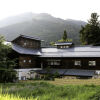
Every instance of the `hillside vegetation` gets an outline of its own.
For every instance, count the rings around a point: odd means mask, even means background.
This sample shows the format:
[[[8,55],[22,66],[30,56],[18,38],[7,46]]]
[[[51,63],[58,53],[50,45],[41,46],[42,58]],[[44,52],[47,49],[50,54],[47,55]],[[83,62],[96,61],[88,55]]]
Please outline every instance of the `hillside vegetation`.
[[[79,32],[81,28],[81,25],[83,25],[83,27],[86,23],[82,21],[73,20],[67,19],[69,20],[65,20],[58,18],[56,18],[48,14],[42,13],[44,14],[37,14],[27,13],[22,15],[11,17],[12,18],[5,19],[5,21],[0,22],[0,34],[4,35],[7,39],[7,40],[11,40],[18,36],[20,34],[24,34],[32,36],[38,37],[44,40],[45,40],[46,44],[44,45],[48,45],[51,41],[56,41],[60,39],[61,39],[62,35],[64,31],[65,30],[66,30],[68,34],[68,38],[72,38],[74,43],[79,44],[80,44],[79,39]],[[5,22],[6,20],[6,24]]]

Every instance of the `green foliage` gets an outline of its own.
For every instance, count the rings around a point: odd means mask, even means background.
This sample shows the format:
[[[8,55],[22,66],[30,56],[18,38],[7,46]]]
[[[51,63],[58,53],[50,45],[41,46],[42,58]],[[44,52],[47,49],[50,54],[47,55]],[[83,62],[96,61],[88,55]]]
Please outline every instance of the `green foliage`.
[[[3,37],[1,35],[0,37],[0,82],[12,82],[15,78],[16,80],[16,73],[13,69],[16,64],[15,61],[15,59],[11,59],[8,57],[9,53],[11,53],[12,50],[10,46],[8,45],[4,45],[3,42],[5,41]]]
[[[91,18],[88,22],[84,27],[82,25],[81,29],[82,28],[80,31],[80,39],[83,45],[84,44],[95,44],[100,43],[100,28],[98,18],[99,17],[97,13],[92,13],[91,16]]]
[[[4,83],[11,82],[15,81],[17,79],[16,76],[16,71],[15,71],[12,69],[8,69],[4,68],[6,69],[0,69],[0,74],[1,78],[0,76],[0,82]]]
[[[50,73],[51,69],[49,66],[46,68],[47,75],[46,73],[44,80],[54,80],[54,78],[52,74]]]
[[[72,39],[65,39],[67,40],[60,39],[62,40],[58,40],[58,42],[72,42]]]
[[[57,71],[53,74],[54,78],[59,78],[60,76],[60,75]]]
[[[70,39],[67,37],[67,33],[65,29],[61,40],[58,40],[58,42],[72,42],[72,39]]]
[[[50,43],[51,47],[52,46],[56,43],[52,41]]]
[[[98,91],[90,97],[90,100],[100,100],[100,91]]]
[[[72,40],[73,39],[67,38],[67,33],[65,29],[62,37],[59,41],[58,39],[57,42],[72,42]],[[49,45],[53,45],[52,46],[56,43],[53,41],[49,43],[51,44]]]
[[[3,43],[5,40],[3,36],[0,36],[0,45],[3,44]]]
[[[59,86],[59,85],[53,85],[46,82],[35,82],[35,83],[26,83],[26,82],[25,83],[17,83],[17,84],[6,84],[6,85],[3,84],[3,85],[1,85],[3,89],[2,92],[4,94],[4,93],[8,93],[8,95],[13,95],[14,97],[24,98],[24,100],[28,100],[28,98],[33,98],[33,99],[31,99],[31,100],[34,100],[34,98],[37,98],[36,100],[99,100],[100,99],[100,86],[93,86],[93,85],[65,85],[65,86],[62,86],[61,85]],[[6,99],[3,99],[3,100],[6,100]],[[14,99],[14,100],[17,100],[17,99]],[[26,97],[27,99],[25,99]],[[9,100],[8,98],[7,100]],[[12,98],[11,100],[13,100]],[[20,100],[20,99],[18,99],[18,100]],[[23,100],[23,99],[21,99],[21,100]],[[8,89],[7,88],[8,88]],[[6,92],[7,91],[7,92]],[[30,99],[29,100],[30,100]]]
[[[65,29],[64,31],[63,38],[62,36],[63,41],[66,41],[67,39],[67,33]]]
[[[25,98],[18,96],[20,95],[15,96],[12,94],[5,93],[5,94],[0,93],[0,100],[38,100],[38,98],[34,98],[32,97],[26,98],[25,96]]]
[[[49,67],[46,68],[47,74],[45,76],[44,80],[53,80],[54,82],[55,78],[59,78],[60,76],[60,74],[56,71],[55,73],[51,73],[51,70],[53,70]]]

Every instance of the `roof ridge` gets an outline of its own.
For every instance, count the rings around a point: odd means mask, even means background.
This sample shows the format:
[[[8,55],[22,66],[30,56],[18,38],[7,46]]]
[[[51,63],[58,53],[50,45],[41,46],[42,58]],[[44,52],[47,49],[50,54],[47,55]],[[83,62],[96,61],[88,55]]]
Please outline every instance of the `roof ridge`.
[[[27,35],[21,34],[20,35],[20,36],[32,39],[42,40],[39,38]]]

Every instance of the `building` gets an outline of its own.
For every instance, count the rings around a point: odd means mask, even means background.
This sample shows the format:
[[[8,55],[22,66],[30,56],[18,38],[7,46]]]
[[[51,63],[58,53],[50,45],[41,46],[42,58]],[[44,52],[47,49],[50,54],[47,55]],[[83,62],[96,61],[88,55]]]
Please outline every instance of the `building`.
[[[32,78],[37,76],[37,72],[41,74],[47,74],[46,69],[49,65],[50,69],[50,71],[53,75],[56,72],[63,76],[75,76],[88,77],[92,77],[97,74],[99,74],[100,66],[100,46],[76,46],[72,43],[69,42],[65,43],[57,43],[56,42],[55,47],[51,48],[44,47],[46,48],[41,47],[41,40],[38,38],[22,35],[20,35],[15,39],[11,41],[12,45],[12,49],[18,53],[19,55],[19,68],[16,69],[16,70],[18,73],[19,80],[24,80],[28,78]]]

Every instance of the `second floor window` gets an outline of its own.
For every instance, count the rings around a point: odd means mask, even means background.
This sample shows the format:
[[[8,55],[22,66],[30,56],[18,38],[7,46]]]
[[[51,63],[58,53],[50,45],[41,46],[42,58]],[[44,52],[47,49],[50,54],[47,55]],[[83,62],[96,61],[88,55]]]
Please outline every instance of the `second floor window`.
[[[96,66],[96,61],[90,61],[88,62],[89,66]]]
[[[77,66],[81,66],[81,61],[77,60],[75,60],[74,65]]]
[[[26,63],[26,60],[23,60],[24,63]]]
[[[31,63],[31,60],[29,60],[29,63]]]
[[[60,60],[47,60],[49,66],[50,65],[60,65]]]
[[[25,41],[24,45],[25,47],[27,43]]]

